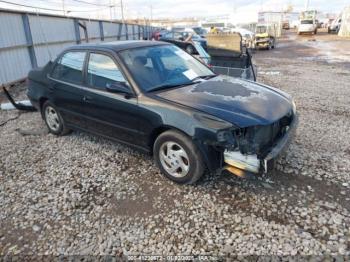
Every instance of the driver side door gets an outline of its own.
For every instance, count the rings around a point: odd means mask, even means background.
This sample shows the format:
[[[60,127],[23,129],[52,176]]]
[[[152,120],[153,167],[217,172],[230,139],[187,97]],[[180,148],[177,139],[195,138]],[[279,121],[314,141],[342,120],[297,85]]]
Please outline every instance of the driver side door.
[[[139,129],[139,110],[137,102],[137,98],[123,73],[117,63],[112,54],[105,52],[98,52],[92,51],[88,54],[86,66],[86,83],[87,87],[83,99],[85,105],[85,109],[88,131],[129,144],[138,145]],[[114,84],[124,82],[126,88],[130,88],[130,94],[110,92],[106,89]]]

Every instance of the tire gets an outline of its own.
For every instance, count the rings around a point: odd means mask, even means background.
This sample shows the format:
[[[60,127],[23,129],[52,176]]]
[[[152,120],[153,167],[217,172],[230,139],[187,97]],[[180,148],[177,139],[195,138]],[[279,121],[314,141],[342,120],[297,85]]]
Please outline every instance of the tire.
[[[156,164],[164,175],[164,176],[173,181],[180,184],[193,184],[201,178],[205,170],[205,166],[201,152],[199,150],[189,137],[180,132],[173,130],[169,130],[159,135],[156,140],[153,147],[153,153]]]
[[[50,101],[47,101],[43,104],[41,113],[50,133],[60,136],[68,134],[71,130],[67,128],[63,118],[57,109]]]
[[[185,47],[187,53],[192,54],[194,53],[194,49],[192,45],[187,45],[186,48]]]

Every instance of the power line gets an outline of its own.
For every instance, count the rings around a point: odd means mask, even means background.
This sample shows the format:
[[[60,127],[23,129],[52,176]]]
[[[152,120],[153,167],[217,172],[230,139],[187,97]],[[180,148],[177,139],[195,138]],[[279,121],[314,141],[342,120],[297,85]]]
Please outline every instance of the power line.
[[[0,2],[2,2],[8,4],[19,6],[31,8],[42,9],[42,10],[55,11],[61,11],[59,12],[63,11],[63,9],[59,9],[47,8],[39,7],[28,5],[15,3],[2,0],[0,0]]]
[[[64,12],[64,11],[69,13],[72,12],[85,12],[100,11],[105,9],[110,8],[110,6],[98,9],[82,10],[68,10],[60,9],[48,8],[35,6],[22,4],[10,2],[8,1],[0,0],[0,2],[1,2],[12,5],[25,7],[30,8],[45,10],[50,11],[55,11]]]
[[[80,2],[78,3],[83,3],[96,6],[100,6],[111,7],[111,5],[105,4],[101,4],[93,3],[81,0],[72,0],[70,1]]]

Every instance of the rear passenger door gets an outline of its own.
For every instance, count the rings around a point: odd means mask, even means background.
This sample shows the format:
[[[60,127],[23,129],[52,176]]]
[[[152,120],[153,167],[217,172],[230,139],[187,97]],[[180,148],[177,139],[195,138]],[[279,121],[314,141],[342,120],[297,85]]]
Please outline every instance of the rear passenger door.
[[[84,76],[83,78],[84,65],[87,52],[83,50],[78,50],[76,51],[72,50],[64,53],[57,61],[49,77],[50,81],[49,90],[49,96],[53,103],[58,109],[68,125],[72,125],[80,127],[85,127],[84,114],[83,93],[84,95]]]
[[[86,74],[87,90],[84,97],[85,107],[85,112],[88,123],[88,128],[91,132],[100,134],[117,140],[136,145],[138,144],[139,130],[139,111],[137,103],[137,98],[135,95],[127,96],[121,93],[112,93],[105,88],[119,82],[123,82],[133,93],[133,91],[127,80],[124,76],[112,54],[105,52],[95,52],[91,51],[88,56]]]

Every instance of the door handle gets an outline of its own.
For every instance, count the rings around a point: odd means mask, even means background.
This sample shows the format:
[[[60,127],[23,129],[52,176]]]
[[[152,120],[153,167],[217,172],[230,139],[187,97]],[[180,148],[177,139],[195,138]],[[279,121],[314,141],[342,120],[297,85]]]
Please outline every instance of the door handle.
[[[88,103],[92,101],[93,100],[92,97],[88,96],[84,96],[83,99],[83,101]]]

